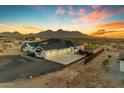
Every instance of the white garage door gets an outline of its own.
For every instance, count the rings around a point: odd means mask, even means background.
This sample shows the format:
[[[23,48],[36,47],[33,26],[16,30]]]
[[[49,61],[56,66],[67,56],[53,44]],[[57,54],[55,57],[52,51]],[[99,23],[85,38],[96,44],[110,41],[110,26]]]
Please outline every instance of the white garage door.
[[[120,71],[123,72],[124,72],[124,61],[120,61]]]

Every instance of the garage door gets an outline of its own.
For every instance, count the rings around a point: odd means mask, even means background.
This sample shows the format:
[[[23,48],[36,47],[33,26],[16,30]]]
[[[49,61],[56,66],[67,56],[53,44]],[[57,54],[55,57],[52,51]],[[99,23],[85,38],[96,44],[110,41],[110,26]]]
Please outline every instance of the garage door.
[[[120,71],[123,72],[124,72],[124,61],[121,60],[120,63]]]

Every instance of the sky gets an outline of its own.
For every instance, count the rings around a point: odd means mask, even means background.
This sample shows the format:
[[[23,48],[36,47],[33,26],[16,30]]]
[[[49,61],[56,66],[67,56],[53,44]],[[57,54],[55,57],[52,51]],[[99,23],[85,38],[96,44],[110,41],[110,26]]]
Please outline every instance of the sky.
[[[0,5],[0,32],[7,31],[11,32],[15,31],[19,31],[21,33],[25,34],[32,33],[36,33],[41,31],[48,30],[48,29],[56,31],[56,30],[60,29],[72,31],[79,31],[86,34],[90,34],[98,36],[107,36],[105,35],[106,33],[109,37],[108,33],[111,34],[119,32],[119,34],[124,32],[124,6],[120,5],[76,5],[32,5],[23,6],[21,5]]]

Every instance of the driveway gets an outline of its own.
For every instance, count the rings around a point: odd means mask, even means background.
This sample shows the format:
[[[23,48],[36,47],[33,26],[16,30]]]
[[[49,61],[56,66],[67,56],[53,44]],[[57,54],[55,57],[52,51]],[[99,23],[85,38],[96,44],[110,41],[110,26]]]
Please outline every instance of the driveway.
[[[75,54],[66,54],[59,56],[55,57],[57,56],[49,58],[48,60],[55,61],[53,62],[59,63],[64,65],[68,65],[76,61],[85,57],[85,55]]]
[[[53,71],[60,69],[64,67],[64,65],[57,63],[47,60],[43,59],[36,59],[35,61],[35,58],[27,57],[19,55],[10,55],[8,56],[0,56],[0,63],[1,61],[5,61],[8,63],[6,64],[0,65],[0,83],[1,83],[17,79],[17,78],[26,77],[30,75],[40,75]]]

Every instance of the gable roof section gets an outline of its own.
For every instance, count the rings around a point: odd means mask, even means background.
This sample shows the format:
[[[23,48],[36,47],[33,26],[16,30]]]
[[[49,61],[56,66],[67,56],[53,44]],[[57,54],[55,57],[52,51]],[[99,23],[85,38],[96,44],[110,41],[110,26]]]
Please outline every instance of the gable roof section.
[[[45,41],[48,42],[46,44],[42,43],[39,44],[39,46],[43,48],[45,50],[59,49],[68,48],[73,46],[72,42],[67,40],[54,39],[50,39]]]
[[[42,42],[32,42],[27,44],[30,44],[28,45],[35,47],[40,46],[38,45]]]

